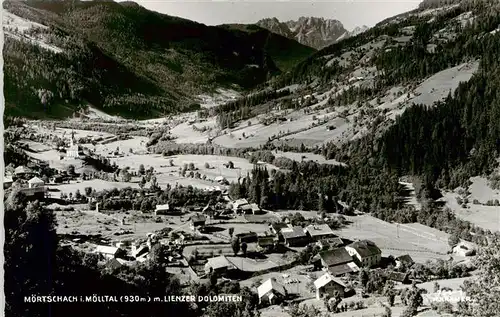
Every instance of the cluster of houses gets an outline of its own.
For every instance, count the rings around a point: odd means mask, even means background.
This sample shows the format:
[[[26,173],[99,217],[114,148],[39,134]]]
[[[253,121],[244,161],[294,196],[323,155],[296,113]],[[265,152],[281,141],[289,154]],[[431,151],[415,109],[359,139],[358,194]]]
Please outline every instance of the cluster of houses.
[[[5,175],[3,179],[3,183],[4,189],[8,189],[13,185],[14,181],[20,180],[21,187],[19,189],[22,193],[28,197],[32,197],[36,198],[43,199],[47,193],[47,189],[44,181],[38,177],[38,173],[29,168],[25,166],[18,166],[11,174]]]
[[[131,242],[117,242],[114,246],[106,245],[94,245],[91,252],[99,256],[99,260],[104,261],[108,267],[117,268],[126,265],[131,265],[135,262],[141,263],[147,261],[153,246],[157,243],[163,244],[165,246],[166,256],[165,261],[168,265],[179,266],[187,266],[187,263],[183,261],[181,253],[181,248],[178,244],[166,243],[160,239],[154,234],[148,234],[146,242],[133,241]]]

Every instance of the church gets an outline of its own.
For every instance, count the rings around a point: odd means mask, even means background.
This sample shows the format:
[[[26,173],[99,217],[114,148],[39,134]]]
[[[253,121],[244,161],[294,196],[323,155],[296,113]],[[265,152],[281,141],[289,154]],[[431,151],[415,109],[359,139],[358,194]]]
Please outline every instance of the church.
[[[69,158],[79,158],[81,154],[82,151],[80,146],[75,144],[74,130],[71,134],[71,139],[69,148],[66,151],[66,157]]]

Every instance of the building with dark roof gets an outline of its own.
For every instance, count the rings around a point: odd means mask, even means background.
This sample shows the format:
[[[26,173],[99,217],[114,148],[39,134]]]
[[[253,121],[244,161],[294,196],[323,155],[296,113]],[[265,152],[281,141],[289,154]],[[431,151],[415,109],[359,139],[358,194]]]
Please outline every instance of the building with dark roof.
[[[354,263],[353,259],[345,249],[346,248],[337,248],[331,250],[323,251],[318,254],[313,258],[311,262],[317,267],[322,267],[327,270],[334,276],[340,276],[346,274],[359,272],[359,267]]]
[[[290,247],[293,246],[300,246],[306,244],[309,240],[309,238],[304,231],[302,227],[298,226],[294,226],[294,227],[285,228],[280,231],[284,241],[286,245]]]
[[[363,240],[361,241],[357,241],[345,247],[345,248],[353,258],[359,266],[368,267],[375,266],[379,264],[381,260],[381,250],[376,246],[374,242],[367,240]]]
[[[392,271],[387,274],[387,278],[390,280],[397,282],[403,283],[404,284],[408,284],[410,283],[409,274],[400,272]]]
[[[282,229],[290,227],[287,224],[283,222],[275,222],[270,224],[269,223],[269,228],[271,232],[275,234],[279,234],[280,233]]]
[[[286,288],[285,290],[284,286],[277,282],[275,278],[270,278],[260,285],[257,289],[259,299],[259,303],[264,304],[262,303],[267,303],[273,305],[278,303],[282,301],[287,295]]]

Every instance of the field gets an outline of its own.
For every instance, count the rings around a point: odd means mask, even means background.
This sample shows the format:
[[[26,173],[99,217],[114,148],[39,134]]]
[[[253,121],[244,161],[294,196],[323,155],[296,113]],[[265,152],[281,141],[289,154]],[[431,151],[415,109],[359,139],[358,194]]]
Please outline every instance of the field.
[[[470,222],[484,229],[495,231],[500,230],[500,206],[493,206],[481,205],[486,203],[490,200],[500,199],[500,190],[494,190],[488,185],[488,181],[482,177],[471,177],[472,184],[468,188],[470,194],[467,198],[469,202],[466,205],[467,208],[463,208],[457,201],[457,197],[461,196],[455,192],[447,192],[443,193],[442,201],[444,201],[447,207],[451,209],[459,218]],[[476,200],[481,204],[473,204],[474,200]]]
[[[362,239],[368,239],[376,243],[382,251],[382,256],[387,256],[391,255],[396,256],[408,254],[417,262],[422,263],[426,261],[440,258],[447,259],[450,255],[445,253],[451,249],[448,245],[448,236],[447,234],[423,225],[417,224],[396,224],[390,223],[380,220],[368,215],[360,215],[362,216],[347,217],[345,218],[353,223],[346,228],[333,231],[340,236],[351,240]],[[460,257],[455,257],[456,260],[464,260]]]
[[[78,181],[74,181],[69,184],[65,184],[51,185],[48,186],[51,197],[60,198],[61,193],[69,194],[70,193],[74,194],[78,189],[82,195],[85,193],[85,188],[90,187],[98,192],[107,189],[118,188],[118,189],[130,187],[135,188],[139,188],[139,185],[136,183],[114,182],[106,181],[98,179],[92,179],[94,180]]]

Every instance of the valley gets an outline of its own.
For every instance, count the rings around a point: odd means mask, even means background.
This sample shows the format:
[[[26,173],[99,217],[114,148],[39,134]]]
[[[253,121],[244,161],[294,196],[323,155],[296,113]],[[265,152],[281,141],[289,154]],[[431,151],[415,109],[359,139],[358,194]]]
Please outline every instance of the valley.
[[[498,280],[490,277],[498,273],[500,213],[499,98],[500,8],[496,2],[425,1],[419,8],[384,21],[373,27],[348,31],[336,20],[305,18],[284,23],[273,17],[253,24],[224,24],[213,26],[154,12],[132,2],[7,2],[4,6],[6,107],[4,140],[4,193],[6,240],[6,279],[11,291],[7,296],[9,316],[45,316],[42,308],[20,303],[25,291],[56,294],[136,296],[153,299],[144,302],[97,305],[79,302],[70,308],[54,305],[54,316],[93,314],[111,316],[178,316],[192,317],[245,316],[322,317],[333,316],[496,316]],[[195,303],[155,301],[154,297],[196,295]],[[233,301],[204,300],[222,294],[236,295]],[[319,39],[315,31],[335,28]]]

